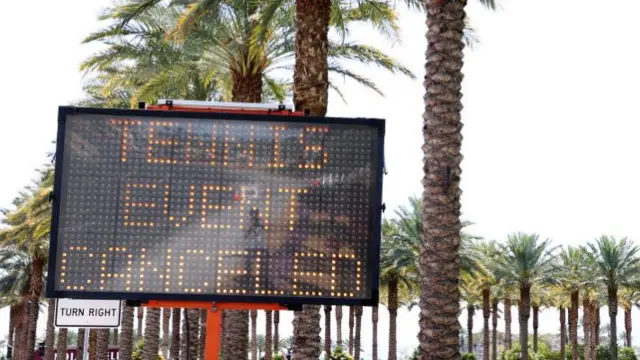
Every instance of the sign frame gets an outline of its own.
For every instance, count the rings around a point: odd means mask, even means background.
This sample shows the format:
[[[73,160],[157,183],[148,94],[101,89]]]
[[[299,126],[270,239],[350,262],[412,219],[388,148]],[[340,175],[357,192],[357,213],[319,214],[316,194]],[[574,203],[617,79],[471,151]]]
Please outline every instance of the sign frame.
[[[117,300],[91,299],[77,299],[57,298],[55,302],[55,314],[54,323],[55,327],[68,328],[85,328],[108,329],[117,328],[121,325],[122,311],[122,307],[121,303]],[[119,324],[113,326],[109,325],[93,325],[87,324],[79,325],[59,324],[58,321],[58,309],[60,300],[81,301],[85,300],[106,301],[118,301],[117,311],[118,313],[117,319]]]
[[[233,302],[242,303],[275,303],[287,305],[300,305],[377,306],[379,301],[379,267],[381,242],[382,202],[382,182],[384,166],[384,150],[385,120],[372,118],[355,118],[304,116],[291,115],[285,115],[277,110],[264,112],[264,114],[217,111],[213,112],[195,111],[115,109],[60,106],[58,110],[58,126],[56,142],[54,185],[52,196],[52,217],[48,274],[46,286],[46,297],[52,298],[92,299],[109,300],[126,300],[136,302],[147,302],[151,300]],[[77,114],[172,118],[179,119],[213,119],[229,121],[282,122],[293,122],[300,121],[305,123],[347,125],[364,125],[377,129],[378,147],[374,155],[375,174],[374,185],[370,200],[372,205],[369,209],[370,228],[372,235],[369,243],[366,275],[370,285],[371,293],[369,298],[352,299],[346,298],[279,296],[241,295],[185,294],[118,292],[97,292],[66,290],[56,290],[55,285],[58,250],[58,234],[62,180],[62,167],[65,160],[64,153],[66,118],[68,114],[73,115]]]

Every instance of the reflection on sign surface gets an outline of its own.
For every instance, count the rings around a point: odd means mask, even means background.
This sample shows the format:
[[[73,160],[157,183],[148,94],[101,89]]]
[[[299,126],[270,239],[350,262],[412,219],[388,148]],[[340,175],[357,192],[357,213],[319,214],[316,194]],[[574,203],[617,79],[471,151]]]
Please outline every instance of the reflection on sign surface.
[[[367,299],[372,297],[369,263],[379,203],[377,178],[379,127],[325,123],[242,121],[218,119],[128,117],[109,115],[69,114],[66,118],[61,184],[59,188],[59,219],[57,237],[54,290],[81,293],[178,294],[353,299]]]

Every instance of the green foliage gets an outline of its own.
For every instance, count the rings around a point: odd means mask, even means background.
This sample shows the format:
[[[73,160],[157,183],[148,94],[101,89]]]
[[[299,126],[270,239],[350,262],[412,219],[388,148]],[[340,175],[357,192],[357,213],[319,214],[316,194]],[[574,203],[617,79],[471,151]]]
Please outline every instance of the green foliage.
[[[144,341],[142,340],[138,340],[134,345],[131,357],[132,360],[142,360],[143,351],[144,347]],[[159,354],[157,360],[164,360],[163,356]]]
[[[352,356],[343,350],[341,346],[337,346],[333,351],[331,355],[330,360],[354,360]]]
[[[419,347],[416,347],[413,352],[411,356],[410,355],[409,360],[418,360],[419,358]]]
[[[619,349],[618,355],[618,359],[621,360],[637,360],[637,358],[635,352],[633,348],[627,347],[623,347]]]
[[[275,360],[285,360],[284,356],[282,354],[278,353],[274,354],[273,353],[272,359]]]
[[[519,344],[520,343],[514,343],[511,349],[509,350],[503,351],[500,356],[500,360],[520,360],[521,356],[521,348]],[[530,348],[528,354],[528,355],[530,359],[535,359],[534,354],[531,350]]]
[[[476,360],[475,354],[471,353],[462,353],[461,360]]]
[[[582,344],[578,344],[578,359],[580,360],[584,360],[584,345]],[[567,344],[565,352],[566,350],[565,357],[566,355],[566,360],[571,360],[572,358],[572,349],[570,345],[568,345]]]

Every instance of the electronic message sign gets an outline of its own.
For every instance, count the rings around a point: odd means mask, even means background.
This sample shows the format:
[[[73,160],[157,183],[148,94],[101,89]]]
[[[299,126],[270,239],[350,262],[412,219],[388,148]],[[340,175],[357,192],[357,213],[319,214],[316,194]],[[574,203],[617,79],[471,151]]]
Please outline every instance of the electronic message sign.
[[[384,120],[141,110],[125,110],[60,107],[57,145],[51,256],[47,293],[49,297],[143,300],[178,300],[272,302],[288,304],[377,304],[381,208],[381,179],[384,127]]]

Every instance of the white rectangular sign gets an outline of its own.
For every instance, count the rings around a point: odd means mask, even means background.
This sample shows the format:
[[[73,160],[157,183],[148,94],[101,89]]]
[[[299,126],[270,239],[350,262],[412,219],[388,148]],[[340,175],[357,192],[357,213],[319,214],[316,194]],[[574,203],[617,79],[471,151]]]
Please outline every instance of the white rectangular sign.
[[[72,299],[56,299],[55,326],[60,327],[102,328],[114,328],[119,327],[121,316],[121,304],[119,300],[94,300]]]

